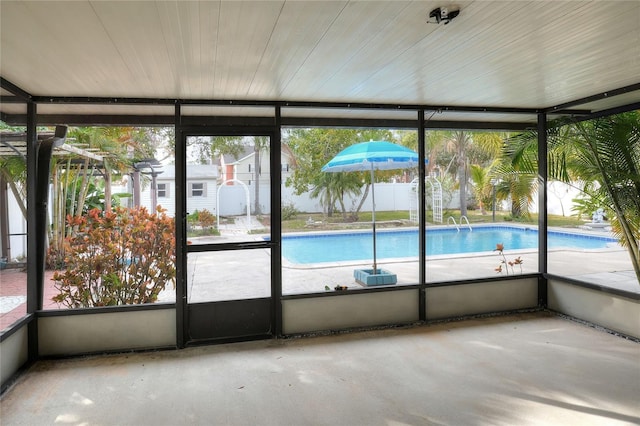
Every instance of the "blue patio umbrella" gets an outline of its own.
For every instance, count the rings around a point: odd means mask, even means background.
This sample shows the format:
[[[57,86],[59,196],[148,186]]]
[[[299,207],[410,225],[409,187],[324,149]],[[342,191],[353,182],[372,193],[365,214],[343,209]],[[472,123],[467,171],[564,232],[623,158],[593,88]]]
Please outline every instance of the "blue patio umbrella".
[[[373,275],[377,274],[376,247],[375,197],[374,180],[374,170],[385,170],[404,169],[417,167],[419,163],[418,154],[409,148],[385,141],[371,141],[351,145],[339,153],[322,168],[322,172],[339,172],[370,171],[371,175],[372,210],[373,244]]]

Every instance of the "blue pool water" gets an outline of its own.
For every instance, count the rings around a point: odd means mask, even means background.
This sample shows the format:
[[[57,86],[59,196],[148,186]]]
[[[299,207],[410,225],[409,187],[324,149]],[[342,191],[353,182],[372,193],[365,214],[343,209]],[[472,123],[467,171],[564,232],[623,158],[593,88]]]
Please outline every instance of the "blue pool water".
[[[535,228],[495,227],[475,227],[471,233],[467,230],[446,229],[426,230],[427,256],[451,254],[494,251],[497,243],[503,243],[505,251],[517,249],[529,249],[538,247],[538,233]],[[366,260],[372,258],[372,232],[354,232],[348,233],[319,234],[295,236],[282,236],[282,256],[291,262],[298,264]],[[391,258],[418,257],[418,230],[400,230],[398,231],[377,231],[377,259]],[[599,236],[571,234],[549,231],[548,236],[548,248],[568,247],[579,249],[592,249],[603,248],[617,240]]]

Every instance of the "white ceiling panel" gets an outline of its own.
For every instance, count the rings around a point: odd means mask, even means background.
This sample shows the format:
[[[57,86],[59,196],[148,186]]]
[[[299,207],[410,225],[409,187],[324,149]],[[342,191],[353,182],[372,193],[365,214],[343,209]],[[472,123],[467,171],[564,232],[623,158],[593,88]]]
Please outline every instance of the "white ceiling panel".
[[[640,83],[640,1],[439,1],[23,1],[1,0],[0,5],[0,77],[36,97],[85,97],[312,102],[470,106],[542,109]],[[447,25],[427,23],[429,11],[441,6],[460,9],[460,15]],[[589,105],[606,109],[637,101],[638,97],[632,94]],[[0,111],[7,114],[12,107],[6,100],[0,106]]]
[[[188,105],[181,108],[181,114],[188,116],[221,116],[244,117],[267,117],[271,118],[275,116],[275,107],[267,107],[225,106],[198,106]]]
[[[124,105],[108,104],[104,105],[82,104],[59,104],[61,103],[49,104],[43,103],[38,105],[38,114],[73,115],[83,114],[88,113],[122,115],[142,115],[146,114],[155,115],[173,115],[175,110],[174,106],[170,105]]]
[[[412,120],[417,120],[418,117],[416,111],[404,110],[397,110],[361,109],[353,108],[349,109],[331,108],[283,108],[281,114],[283,118],[300,118],[304,117],[323,118],[323,119],[330,118],[368,119]]]

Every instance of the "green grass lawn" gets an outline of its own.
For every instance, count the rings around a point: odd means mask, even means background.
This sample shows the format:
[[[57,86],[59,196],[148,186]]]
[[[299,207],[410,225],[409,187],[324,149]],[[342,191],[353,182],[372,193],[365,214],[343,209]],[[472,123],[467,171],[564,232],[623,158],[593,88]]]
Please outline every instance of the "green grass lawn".
[[[345,221],[341,214],[335,214],[331,217],[327,217],[320,213],[299,213],[294,218],[282,221],[282,228],[284,232],[338,229],[365,227],[370,226],[372,214],[368,211],[359,213],[357,222]],[[409,211],[382,211],[376,213],[376,223],[395,222],[393,226],[401,226],[403,221],[409,221]],[[568,216],[548,215],[548,226],[563,227],[574,227],[584,224],[584,221],[574,216]],[[531,214],[526,218],[520,218],[513,220],[509,212],[496,212],[496,223],[510,222],[537,225],[538,221],[538,214]],[[469,210],[467,216],[470,223],[492,223],[492,213],[482,215],[479,210]],[[447,224],[448,217],[453,217],[459,224],[460,212],[455,210],[448,210],[443,212],[443,224]],[[427,218],[429,225],[433,224],[431,212],[429,212]],[[308,222],[314,223],[310,226]]]

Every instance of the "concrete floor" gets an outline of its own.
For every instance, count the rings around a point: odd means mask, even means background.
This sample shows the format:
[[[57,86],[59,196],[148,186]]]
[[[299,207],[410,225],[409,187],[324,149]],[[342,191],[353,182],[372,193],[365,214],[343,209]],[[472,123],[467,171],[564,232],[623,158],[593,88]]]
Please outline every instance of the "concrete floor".
[[[103,356],[38,362],[0,399],[0,424],[5,425],[73,424],[78,425],[177,425],[185,424],[236,425],[640,425],[640,344],[543,312],[527,314],[482,318],[401,329],[393,329],[295,339],[238,343],[170,351]]]

